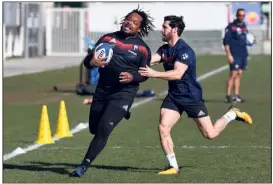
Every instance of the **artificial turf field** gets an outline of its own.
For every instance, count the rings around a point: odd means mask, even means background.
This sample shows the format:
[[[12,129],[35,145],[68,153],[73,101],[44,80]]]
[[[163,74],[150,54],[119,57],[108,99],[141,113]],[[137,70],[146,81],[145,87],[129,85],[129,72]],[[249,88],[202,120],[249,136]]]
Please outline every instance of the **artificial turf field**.
[[[207,140],[201,136],[195,124],[184,114],[172,131],[172,135],[175,145],[175,151],[178,162],[182,168],[180,174],[175,176],[158,176],[157,172],[164,168],[166,161],[165,157],[160,147],[157,129],[159,113],[159,109],[163,96],[132,109],[131,119],[122,121],[112,133],[107,146],[82,178],[69,178],[67,173],[72,171],[82,159],[92,138],[87,129],[77,133],[71,138],[62,139],[51,145],[47,145],[10,159],[3,162],[3,183],[15,183],[19,182],[28,183],[120,183],[142,182],[149,183],[181,183],[185,182],[194,183],[198,182],[207,183],[221,182],[230,183],[235,182],[250,183],[271,183],[271,58],[267,56],[252,56],[242,80],[241,87],[241,95],[248,101],[243,104],[237,104],[238,107],[250,113],[254,121],[253,125],[248,125],[235,121],[231,123],[219,137],[213,140]],[[71,130],[80,122],[88,122],[89,106],[81,104],[84,97],[77,96],[74,92],[54,92],[51,87],[56,84],[59,88],[73,90],[77,82],[78,74],[78,67],[65,69],[15,77],[4,78],[3,83],[3,150],[4,154],[12,152],[15,148],[20,147],[24,148],[34,143],[37,138],[37,133],[42,105],[47,105],[52,134],[55,133],[60,99],[65,101]],[[223,102],[225,95],[225,82],[228,74],[227,70],[200,81],[204,91],[204,95],[210,115],[213,121],[220,117],[227,109],[229,105]],[[222,56],[199,56],[197,60],[197,76],[201,75],[218,68],[226,64],[226,58]],[[166,81],[155,79],[150,79],[142,84],[140,90],[152,88],[159,94],[167,89]],[[136,102],[144,99],[135,99]],[[162,65],[156,68],[162,69]]]

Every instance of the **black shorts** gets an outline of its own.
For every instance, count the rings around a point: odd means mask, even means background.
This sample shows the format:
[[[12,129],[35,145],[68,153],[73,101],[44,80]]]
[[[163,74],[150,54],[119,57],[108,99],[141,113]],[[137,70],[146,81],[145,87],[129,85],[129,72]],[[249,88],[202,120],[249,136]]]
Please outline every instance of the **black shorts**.
[[[97,131],[98,125],[100,121],[103,116],[118,116],[116,115],[122,116],[121,119],[124,118],[129,119],[130,114],[129,112],[131,107],[134,100],[133,96],[132,98],[108,99],[106,98],[93,98],[93,100],[90,108],[89,119],[89,129],[92,134],[93,134]],[[123,113],[121,115],[121,109]]]
[[[172,98],[167,95],[164,100],[161,106],[161,108],[164,108],[174,110],[180,113],[180,115],[185,111],[187,114],[189,118],[200,118],[208,116],[208,111],[204,102],[204,101],[193,102],[183,103],[179,103],[175,102]]]
[[[231,64],[230,65],[230,71],[237,70],[245,70],[247,65],[247,56],[238,56],[234,55],[233,58],[234,58],[234,62]]]

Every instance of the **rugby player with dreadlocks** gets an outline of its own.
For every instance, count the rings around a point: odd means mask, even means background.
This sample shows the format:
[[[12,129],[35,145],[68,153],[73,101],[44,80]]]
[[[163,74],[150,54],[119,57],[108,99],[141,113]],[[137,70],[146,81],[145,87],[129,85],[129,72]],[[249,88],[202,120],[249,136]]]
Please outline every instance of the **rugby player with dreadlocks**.
[[[99,70],[100,76],[90,109],[89,118],[89,130],[91,134],[95,135],[92,140],[86,153],[81,163],[70,175],[73,177],[82,177],[90,165],[104,148],[111,133],[118,123],[124,118],[129,120],[130,114],[129,112],[139,87],[139,83],[144,82],[147,78],[140,75],[138,71],[140,67],[150,66],[151,56],[151,52],[149,48],[142,39],[143,36],[148,36],[149,32],[154,29],[153,18],[138,7],[126,15],[122,21],[120,31],[107,34],[101,37],[96,44],[96,46],[104,42],[111,43],[113,47],[113,55],[111,60],[106,66],[105,62],[105,58],[98,59],[94,51],[91,52],[85,57],[84,64],[88,69],[99,66]]]

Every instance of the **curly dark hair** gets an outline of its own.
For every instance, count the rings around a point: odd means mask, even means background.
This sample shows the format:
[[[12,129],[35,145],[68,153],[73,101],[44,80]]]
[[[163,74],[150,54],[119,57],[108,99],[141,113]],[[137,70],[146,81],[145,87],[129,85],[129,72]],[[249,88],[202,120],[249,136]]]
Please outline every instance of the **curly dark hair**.
[[[154,19],[146,12],[139,8],[139,4],[138,7],[138,8],[133,10],[125,16],[122,20],[121,24],[123,24],[126,19],[133,13],[137,13],[138,14],[142,17],[142,21],[140,27],[140,32],[137,34],[141,37],[146,36],[148,36],[149,32],[154,30],[155,27],[153,23]]]

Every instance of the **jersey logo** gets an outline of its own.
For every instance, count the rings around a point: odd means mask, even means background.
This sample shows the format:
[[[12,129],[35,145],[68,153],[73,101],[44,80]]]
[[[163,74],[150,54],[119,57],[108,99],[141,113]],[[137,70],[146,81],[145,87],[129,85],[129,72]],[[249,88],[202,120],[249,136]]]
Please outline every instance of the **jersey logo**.
[[[131,50],[129,50],[127,51],[136,56],[137,56],[137,53],[136,53]]]
[[[189,56],[187,55],[189,54],[184,53],[184,55],[183,53],[181,57],[182,59],[183,60],[187,60]]]
[[[138,49],[138,46],[136,45],[134,45],[133,49],[136,50]]]
[[[115,38],[113,38],[108,42],[116,44],[116,42]]]
[[[238,28],[236,30],[239,35],[242,34],[242,31],[240,27],[236,27]]]

